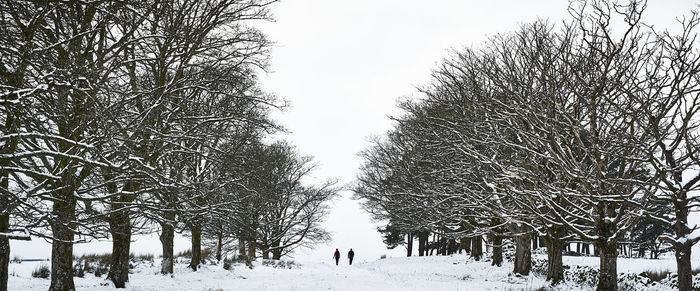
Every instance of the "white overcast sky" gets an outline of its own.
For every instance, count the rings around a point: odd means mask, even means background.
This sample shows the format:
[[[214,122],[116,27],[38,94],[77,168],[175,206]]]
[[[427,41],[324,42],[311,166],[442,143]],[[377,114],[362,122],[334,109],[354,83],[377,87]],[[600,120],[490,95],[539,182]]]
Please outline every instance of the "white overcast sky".
[[[415,87],[429,83],[431,70],[444,58],[449,56],[450,49],[458,49],[468,46],[477,47],[493,34],[514,31],[520,24],[544,18],[558,23],[567,16],[568,0],[546,1],[467,1],[362,0],[346,1],[324,0],[284,0],[271,6],[276,22],[259,25],[275,44],[272,52],[270,73],[261,75],[263,88],[291,102],[291,108],[276,116],[291,132],[285,138],[295,143],[303,153],[315,156],[322,164],[322,170],[318,174],[323,177],[339,177],[345,182],[352,181],[360,161],[356,154],[368,145],[368,136],[382,134],[392,126],[386,115],[399,113],[395,107],[397,98],[416,95]],[[654,23],[671,24],[676,16],[686,13],[696,5],[694,0],[650,0],[646,18]]]
[[[276,22],[258,25],[276,44],[272,51],[270,73],[260,75],[263,88],[291,102],[291,108],[274,116],[291,131],[284,138],[294,143],[303,154],[315,156],[321,165],[315,176],[320,179],[339,178],[342,184],[352,183],[361,161],[356,154],[368,146],[368,137],[385,133],[392,126],[387,115],[399,113],[395,107],[397,98],[416,96],[415,87],[428,83],[431,71],[444,58],[449,56],[449,51],[467,46],[477,47],[491,35],[515,30],[520,24],[543,18],[558,22],[567,17],[568,0],[547,1],[501,0],[488,1],[406,0],[284,0],[271,6]],[[296,258],[301,261],[331,261],[332,252],[336,247],[345,252],[351,247],[355,249],[358,261],[375,260],[382,254],[401,255],[405,249],[387,251],[369,218],[346,191],[334,204],[325,226],[334,233],[333,241],[314,250],[300,253]],[[695,0],[649,0],[646,20],[662,27],[671,25],[676,17],[696,8]],[[50,246],[41,240],[29,242],[12,241],[12,253],[24,258],[50,257]],[[137,237],[132,246],[132,252],[161,254],[157,234],[146,237]],[[75,254],[110,252],[110,241],[76,245]],[[188,240],[180,236],[176,241],[176,251],[189,249]]]
[[[276,44],[272,51],[271,72],[261,77],[264,88],[291,102],[291,108],[276,116],[291,132],[284,137],[296,144],[302,153],[315,156],[322,166],[316,174],[318,178],[338,177],[342,183],[351,183],[356,175],[362,160],[356,154],[369,145],[368,137],[381,134],[392,128],[388,115],[397,114],[396,102],[397,98],[417,96],[415,87],[429,83],[431,70],[454,49],[477,47],[490,36],[515,30],[522,24],[542,18],[558,23],[567,18],[568,0],[547,1],[489,0],[476,1],[438,0],[427,1],[407,0],[356,0],[352,1],[320,0],[284,0],[271,6],[276,22],[261,25],[262,29]],[[329,260],[335,247],[346,250],[352,246],[363,259],[372,260],[387,252],[367,214],[360,210],[357,202],[349,199],[350,193],[346,192],[336,201],[325,227],[334,232],[334,240],[327,246],[319,246],[316,250],[298,255],[301,260]],[[645,20],[660,27],[674,26],[676,17],[695,9],[697,1],[683,0],[649,0]],[[401,255],[402,249],[393,251],[389,255]]]

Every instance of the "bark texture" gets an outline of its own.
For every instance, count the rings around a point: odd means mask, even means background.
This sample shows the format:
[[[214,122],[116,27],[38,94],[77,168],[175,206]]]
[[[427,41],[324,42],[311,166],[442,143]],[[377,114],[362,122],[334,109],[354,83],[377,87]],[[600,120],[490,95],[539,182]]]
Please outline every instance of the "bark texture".
[[[674,201],[674,207],[676,218],[675,222],[673,226],[674,233],[677,238],[683,238],[685,239],[679,242],[674,242],[675,255],[677,266],[677,279],[679,290],[692,290],[692,271],[690,259],[691,258],[692,246],[695,242],[686,239],[692,232],[688,225],[688,220],[689,210],[687,196],[687,192],[681,190],[676,194],[677,198]],[[675,180],[681,181],[680,177]],[[676,176],[681,176],[678,173]]]
[[[239,234],[238,237],[238,253],[239,257],[245,257],[246,255],[245,248],[246,250],[245,240],[242,235],[243,234]]]
[[[547,280],[553,284],[557,284],[564,280],[563,267],[563,261],[562,256],[564,244],[560,239],[548,236],[544,239],[546,239],[546,245],[548,258],[547,263]]]
[[[0,237],[0,291],[7,291],[9,286],[7,286],[9,270],[10,252],[10,247],[9,240],[5,237]],[[2,214],[0,217],[0,233],[9,233],[9,214]]]
[[[75,290],[73,278],[73,266],[72,261],[74,234],[73,226],[75,219],[76,200],[72,194],[72,187],[69,187],[59,192],[66,195],[60,195],[61,199],[54,202],[53,207],[54,220],[51,222],[51,226],[54,238],[52,245],[51,268],[51,283],[49,289],[51,291],[66,291]]]
[[[466,253],[470,253],[471,251],[471,239],[469,238],[462,238],[460,241],[460,243],[462,247],[465,251]]]
[[[692,290],[692,277],[691,258],[691,254],[692,244],[688,243],[680,244],[682,243],[677,243],[675,249],[675,256],[677,265],[678,275],[678,290]]]
[[[164,222],[166,223],[161,223],[161,227],[162,231],[159,238],[161,243],[162,249],[162,256],[163,258],[161,264],[161,274],[173,274],[174,250],[174,228],[172,224],[168,222]]]
[[[128,209],[122,209],[111,212],[110,217],[109,224],[113,242],[110,269],[107,277],[113,282],[116,288],[125,288],[128,281],[129,269],[131,233],[130,216]],[[116,205],[121,205],[120,203],[116,203]]]
[[[194,271],[197,271],[198,267],[202,263],[201,244],[201,236],[202,232],[200,227],[196,226],[190,227],[191,235],[191,245],[192,243],[191,251],[192,255],[191,260],[189,267]]]
[[[493,251],[492,260],[492,265],[495,266],[501,266],[503,261],[503,253],[502,251],[503,237],[498,235],[493,235],[492,238]]]
[[[256,248],[257,248],[255,240],[249,240],[248,243],[248,259],[250,260],[254,260],[256,256]]]
[[[529,275],[531,269],[532,263],[531,251],[530,246],[530,234],[523,234],[515,237],[516,247],[514,262],[514,268],[513,272],[517,274],[524,275]]]
[[[278,249],[280,248],[276,249],[272,251],[273,255],[273,260],[279,260],[281,259],[282,249]]]
[[[476,236],[478,237],[474,237],[470,240],[472,241],[471,256],[474,260],[479,261],[483,255],[482,241],[482,237],[480,236]]]
[[[216,254],[216,258],[217,262],[221,261],[222,257],[222,250],[223,236],[221,232],[218,232],[217,235]]]
[[[617,290],[617,243],[607,243],[607,239],[597,243],[595,248],[599,250],[600,258],[600,274],[598,284],[596,290],[601,291],[613,291]]]
[[[425,231],[419,233],[419,245],[418,249],[419,253],[419,256],[423,256],[427,255],[426,250],[427,252],[426,246],[427,248],[428,235],[429,234]]]

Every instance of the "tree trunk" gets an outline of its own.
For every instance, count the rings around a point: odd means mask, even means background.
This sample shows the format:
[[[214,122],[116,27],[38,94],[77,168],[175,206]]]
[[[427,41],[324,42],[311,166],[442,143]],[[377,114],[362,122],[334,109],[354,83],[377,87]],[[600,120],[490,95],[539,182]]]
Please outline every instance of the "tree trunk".
[[[220,262],[222,257],[222,252],[223,234],[220,232],[218,232],[217,235],[216,255],[216,257],[217,262]]]
[[[692,280],[691,255],[692,243],[676,243],[675,250],[675,254],[677,266],[678,280],[678,290],[692,290]]]
[[[435,246],[435,234],[433,234],[433,242],[431,245],[430,240],[431,239],[427,239],[425,243],[425,255],[428,256],[432,256],[433,254],[433,249]]]
[[[262,257],[264,260],[268,260],[270,259],[269,252],[270,254],[269,248],[265,246],[261,246],[262,252]]]
[[[113,282],[116,288],[125,288],[128,281],[131,231],[130,218],[129,211],[125,209],[118,209],[124,207],[124,205],[117,203],[117,209],[112,211],[109,221],[110,233],[112,236],[112,250],[110,267],[109,272],[107,277]]]
[[[73,226],[75,219],[76,200],[75,200],[72,187],[68,187],[61,191],[60,199],[53,202],[53,211],[54,219],[51,224],[54,239],[52,243],[51,272],[51,283],[49,289],[51,291],[70,291],[75,290],[73,278],[73,266],[72,262],[74,233]]]
[[[0,237],[0,291],[7,291],[8,287],[10,254],[10,245],[9,238],[5,237]],[[22,114],[17,106],[8,105],[4,105],[6,112],[4,123],[3,134],[8,135],[18,133],[20,128],[19,118]],[[10,203],[10,198],[4,195],[0,195],[0,233],[9,233],[10,226],[9,221],[11,211],[13,207]],[[24,77],[24,72],[28,66],[24,65],[16,68],[13,74],[9,75],[13,77],[6,78],[7,84],[11,88],[19,88],[23,87]],[[11,138],[5,141],[2,147],[0,147],[0,153],[5,154],[16,153],[20,138]],[[9,180],[10,170],[1,170],[0,187],[3,189],[9,189]],[[17,100],[21,98],[20,93],[12,93],[4,97],[5,100]],[[4,159],[0,164],[0,168],[6,169],[11,163],[11,159]]]
[[[514,261],[514,268],[513,272],[517,274],[524,275],[528,275],[531,269],[532,262],[530,244],[530,234],[524,234],[515,237],[516,249]]]
[[[9,238],[0,235],[0,291],[8,291],[8,277],[9,271],[10,253],[10,249]],[[9,213],[0,215],[0,233],[9,233]]]
[[[446,256],[447,254],[447,243],[448,239],[443,236],[440,240],[440,247],[441,247],[440,251],[441,251],[440,253],[442,256]]]
[[[472,241],[471,256],[474,260],[479,261],[481,258],[483,254],[482,247],[482,237],[480,236],[476,236],[471,239]]]
[[[413,235],[414,234],[411,233],[407,234],[407,257],[411,257],[412,256],[413,242]]]
[[[273,255],[273,260],[280,260],[281,258],[281,254],[283,250],[278,248],[279,249],[276,249],[272,251]]]
[[[255,240],[249,240],[248,243],[248,257],[251,261],[255,259],[256,255],[256,244]]]
[[[686,238],[691,234],[691,230],[688,225],[688,220],[689,210],[687,196],[687,192],[682,190],[676,193],[677,198],[673,201],[676,219],[673,228],[676,239],[682,241],[674,243],[676,262],[677,263],[678,285],[679,290],[692,290],[692,270],[690,261],[692,246],[695,243]],[[680,174],[676,174],[680,178],[676,180],[682,180]]]
[[[162,231],[160,237],[162,248],[162,256],[163,258],[161,264],[161,274],[173,274],[174,254],[174,228],[170,221],[172,220],[162,223],[161,224]]]
[[[469,238],[462,238],[460,242],[460,243],[463,247],[466,253],[470,253],[471,251],[471,239]]]
[[[191,245],[192,243],[191,252],[192,254],[191,261],[189,266],[193,271],[197,271],[198,267],[202,263],[201,248],[201,234],[202,232],[200,226],[190,226],[191,236]]]
[[[419,232],[419,245],[418,249],[419,253],[419,256],[425,256],[426,254],[427,236],[427,232],[423,231],[424,232]]]
[[[243,234],[239,234],[238,237],[238,251],[239,257],[245,257],[246,255],[246,249],[245,240],[242,235]]]
[[[532,249],[535,250],[539,247],[538,246],[539,238],[537,234],[535,234],[533,235],[532,244]]]
[[[564,242],[563,242],[558,238],[554,237],[554,238],[548,235],[545,240],[546,244],[548,258],[547,261],[547,280],[552,282],[553,285],[557,284],[564,279],[563,268],[563,264],[562,255]]]
[[[600,256],[600,270],[598,283],[596,291],[613,291],[617,290],[617,243],[608,243],[606,238],[603,238],[595,246]]]
[[[277,241],[273,241],[271,247],[274,249],[270,252],[272,252],[272,259],[275,260],[280,260],[281,258],[282,249],[280,247],[279,249],[281,242],[280,240],[275,240]]]
[[[498,235],[493,235],[492,240],[493,249],[492,262],[492,266],[501,266],[503,261],[503,253],[502,251],[503,237]]]

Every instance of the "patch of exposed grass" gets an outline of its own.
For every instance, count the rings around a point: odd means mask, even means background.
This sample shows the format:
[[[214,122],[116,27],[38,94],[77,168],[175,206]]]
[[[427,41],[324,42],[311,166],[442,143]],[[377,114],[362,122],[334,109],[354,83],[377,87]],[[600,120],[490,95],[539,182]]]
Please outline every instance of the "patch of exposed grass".
[[[32,277],[37,278],[41,278],[45,279],[50,277],[51,271],[48,265],[42,263],[33,271],[32,272]]]

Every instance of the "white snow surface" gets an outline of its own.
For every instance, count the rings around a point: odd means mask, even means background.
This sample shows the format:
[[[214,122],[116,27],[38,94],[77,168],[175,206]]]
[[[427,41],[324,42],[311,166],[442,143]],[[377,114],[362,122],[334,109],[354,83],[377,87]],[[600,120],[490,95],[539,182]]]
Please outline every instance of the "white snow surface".
[[[193,273],[185,264],[177,264],[173,277],[158,274],[159,269],[158,262],[138,265],[132,273],[126,290],[354,290],[528,290],[547,285],[544,278],[532,275],[520,278],[509,275],[513,264],[506,264],[502,267],[492,267],[489,262],[476,262],[468,260],[465,255],[398,258],[390,258],[369,262],[358,263],[351,266],[343,259],[338,267],[329,258],[328,262],[304,264],[296,268],[284,269],[261,265],[257,261],[254,270],[238,264],[230,271],[224,270],[221,265],[208,265]],[[31,278],[31,271],[41,263],[25,262],[10,265],[9,290],[47,290],[50,280]],[[87,273],[84,278],[75,278],[76,290],[116,290],[104,276],[99,278]],[[567,286],[562,286],[562,290],[577,290]]]
[[[549,285],[542,276],[535,275],[516,277],[509,273],[514,265],[506,261],[502,267],[494,267],[487,261],[473,261],[463,255],[443,256],[389,258],[368,262],[362,262],[349,266],[345,258],[338,267],[332,261],[302,264],[290,269],[277,268],[261,265],[260,261],[255,262],[255,268],[251,269],[241,264],[237,264],[229,271],[223,269],[222,265],[204,265],[196,272],[192,272],[185,263],[177,263],[174,276],[159,275],[159,261],[138,264],[132,273],[126,290],[269,290],[469,290],[533,290]],[[10,264],[9,290],[47,290],[50,282],[48,279],[31,278],[31,273],[36,267],[47,262],[24,262]],[[671,269],[675,264],[674,260],[666,259],[655,260],[620,258],[618,264],[618,273]],[[84,278],[75,278],[76,290],[115,290],[109,280],[86,273]],[[598,257],[565,257],[563,262],[567,265],[586,265],[597,266]],[[565,283],[551,290],[587,290],[588,288]]]

